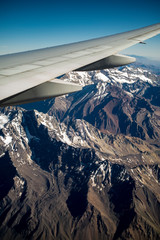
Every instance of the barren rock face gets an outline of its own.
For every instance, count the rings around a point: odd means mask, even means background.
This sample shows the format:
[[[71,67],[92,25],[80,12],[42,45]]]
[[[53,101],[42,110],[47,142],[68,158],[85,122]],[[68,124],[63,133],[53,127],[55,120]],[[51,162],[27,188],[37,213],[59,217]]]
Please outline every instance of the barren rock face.
[[[29,110],[13,107],[1,109],[0,118],[0,239],[85,239],[89,240],[106,239],[160,239],[160,141],[160,109],[157,103],[160,99],[151,91],[159,91],[159,84],[156,80],[156,75],[151,75],[142,69],[125,68],[118,70],[84,73],[70,73],[70,79],[75,82],[87,83],[92,85],[85,86],[82,92],[59,98],[45,103],[47,114],[34,110]],[[135,84],[138,89],[136,92]]]

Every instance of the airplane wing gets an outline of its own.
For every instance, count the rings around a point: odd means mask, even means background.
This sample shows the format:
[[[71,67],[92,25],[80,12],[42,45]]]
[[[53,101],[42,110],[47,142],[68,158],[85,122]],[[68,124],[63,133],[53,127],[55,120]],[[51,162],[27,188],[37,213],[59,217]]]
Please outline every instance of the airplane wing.
[[[4,106],[17,104],[35,101],[57,96],[76,91],[81,89],[81,86],[74,84],[69,84],[56,78],[70,71],[76,70],[81,71],[85,71],[108,68],[125,65],[135,61],[135,58],[117,54],[119,52],[137,43],[143,43],[143,41],[160,33],[160,23],[150,26],[122,33],[100,38],[59,46],[25,52],[0,56],[0,106]]]

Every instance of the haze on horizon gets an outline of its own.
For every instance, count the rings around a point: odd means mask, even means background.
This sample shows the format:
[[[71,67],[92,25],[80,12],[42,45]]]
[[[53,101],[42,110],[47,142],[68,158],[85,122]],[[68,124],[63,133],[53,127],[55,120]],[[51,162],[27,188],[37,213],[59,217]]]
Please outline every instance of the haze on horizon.
[[[112,3],[105,1],[78,1],[65,1],[60,2],[49,0],[44,1],[40,0],[33,1],[15,0],[16,1],[7,0],[4,2],[1,1],[0,6],[0,55],[42,48],[80,41],[100,37],[130,30],[142,27],[160,22],[160,16],[159,12],[160,6],[160,2],[155,0],[142,2],[136,0],[134,3],[127,1],[120,2],[117,0]],[[147,44],[138,44],[123,51],[123,53],[132,55],[132,54],[151,58],[152,59],[160,61],[160,35],[146,41]]]

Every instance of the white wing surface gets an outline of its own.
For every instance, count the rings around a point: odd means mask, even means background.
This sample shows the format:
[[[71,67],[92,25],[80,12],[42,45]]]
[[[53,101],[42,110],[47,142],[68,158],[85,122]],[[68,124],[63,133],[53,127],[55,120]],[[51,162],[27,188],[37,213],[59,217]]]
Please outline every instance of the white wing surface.
[[[77,70],[91,70],[107,68],[128,64],[135,61],[135,59],[127,56],[119,55],[117,53],[135,44],[139,43],[160,33],[160,23],[150,26],[118,34],[86,41],[59,46],[37,50],[0,56],[0,105],[2,106],[35,101],[76,91],[81,89],[80,86],[73,84],[66,84],[66,83],[56,79],[58,77],[70,71]]]

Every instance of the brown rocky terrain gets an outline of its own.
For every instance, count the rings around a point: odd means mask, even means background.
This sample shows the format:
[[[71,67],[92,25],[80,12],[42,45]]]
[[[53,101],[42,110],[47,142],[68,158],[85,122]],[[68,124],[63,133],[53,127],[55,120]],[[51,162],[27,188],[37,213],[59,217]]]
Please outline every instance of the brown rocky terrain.
[[[61,97],[49,102],[48,114],[33,110],[29,111],[18,107],[10,107],[1,109],[0,118],[0,239],[62,239],[77,240],[82,239],[86,240],[109,239],[160,239],[160,141],[160,109],[158,104],[159,98],[151,91],[155,86],[158,90],[158,85],[145,83],[137,80],[133,84],[139,85],[139,91],[134,93],[132,85],[109,82],[97,81],[97,75],[93,76],[88,81],[93,81],[93,85],[84,87],[83,91],[66,97]],[[80,80],[83,75],[78,75]]]

